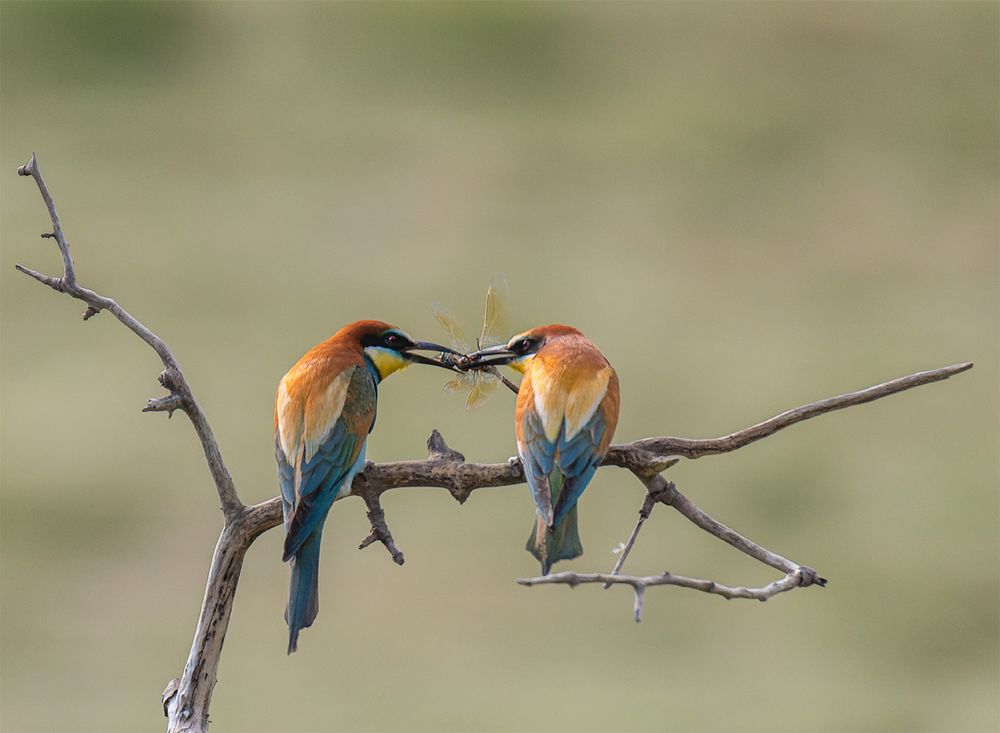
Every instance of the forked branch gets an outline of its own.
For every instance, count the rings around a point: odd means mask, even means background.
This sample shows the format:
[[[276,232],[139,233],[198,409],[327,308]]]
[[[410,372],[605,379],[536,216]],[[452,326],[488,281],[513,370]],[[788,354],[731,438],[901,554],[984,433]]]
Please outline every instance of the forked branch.
[[[36,157],[33,153],[28,163],[18,168],[18,175],[34,178],[48,211],[53,228],[53,233],[43,233],[41,237],[55,239],[63,261],[64,271],[61,277],[47,276],[19,264],[15,268],[58,292],[65,293],[88,304],[83,316],[85,321],[104,310],[108,311],[154,350],[160,358],[164,368],[159,378],[160,384],[170,392],[169,396],[149,400],[145,411],[164,410],[170,412],[179,409],[187,414],[193,425],[203,448],[226,519],[231,519],[244,509],[206,417],[197,402],[173,354],[165,343],[112,299],[78,285],[73,261],[54,202],[39,168]]]
[[[539,577],[517,579],[518,583],[525,586],[552,584],[563,584],[573,587],[588,583],[604,583],[606,588],[617,583],[631,586],[635,595],[633,611],[635,622],[641,622],[645,591],[650,586],[673,585],[719,595],[728,600],[736,598],[751,599],[765,601],[776,594],[811,584],[817,581],[807,582],[808,574],[805,568],[791,571],[780,579],[761,587],[731,587],[709,580],[671,574],[666,571],[660,575],[642,577],[613,574],[562,572]]]
[[[658,436],[612,447],[602,464],[629,469],[647,489],[638,522],[612,574],[562,573],[517,581],[524,585],[601,583],[605,585],[626,584],[635,590],[635,620],[641,619],[645,589],[656,585],[675,585],[733,598],[765,599],[794,588],[827,583],[815,571],[771,552],[710,517],[659,474],[683,457],[689,459],[732,451],[801,421],[949,377],[973,367],[970,362],[918,373],[790,410],[749,428],[718,438],[702,440]],[[48,276],[17,264],[17,269],[49,287],[86,303],[84,321],[103,311],[108,311],[158,353],[164,369],[158,378],[168,394],[149,400],[143,411],[188,414],[202,445],[224,515],[224,525],[214,552],[198,624],[183,675],[169,683],[162,697],[170,731],[205,731],[220,657],[245,553],[260,534],[282,523],[281,506],[278,497],[247,508],[240,500],[210,426],[168,345],[113,300],[79,285],[69,247],[54,202],[34,157],[17,172],[35,179],[53,227],[41,237],[55,239],[64,264],[62,276]],[[619,574],[641,528],[656,504],[669,505],[703,530],[784,574],[780,579],[760,588],[726,586],[713,581],[671,574],[640,577]],[[368,465],[355,479],[351,492],[366,501],[371,532],[361,543],[362,548],[380,541],[398,564],[404,563],[387,524],[379,497],[386,491],[410,487],[442,487],[462,503],[477,489],[518,484],[524,480],[520,462],[515,458],[499,464],[467,464],[462,454],[449,448],[436,430],[428,441],[428,459]]]

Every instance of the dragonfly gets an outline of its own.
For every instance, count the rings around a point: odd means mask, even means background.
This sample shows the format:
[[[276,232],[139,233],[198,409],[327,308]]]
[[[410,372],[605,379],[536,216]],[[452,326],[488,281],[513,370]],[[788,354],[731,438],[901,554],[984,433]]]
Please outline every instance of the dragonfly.
[[[500,275],[494,277],[488,288],[482,330],[475,344],[469,342],[463,330],[445,306],[438,302],[431,303],[432,312],[447,335],[452,347],[463,354],[484,348],[505,343],[509,335],[508,308],[509,292],[506,280]],[[490,397],[501,382],[515,393],[519,390],[516,385],[501,374],[494,366],[461,372],[444,386],[445,391],[452,393],[467,392],[466,409],[470,410],[481,405]],[[448,354],[442,354],[447,363],[452,362],[456,359]]]

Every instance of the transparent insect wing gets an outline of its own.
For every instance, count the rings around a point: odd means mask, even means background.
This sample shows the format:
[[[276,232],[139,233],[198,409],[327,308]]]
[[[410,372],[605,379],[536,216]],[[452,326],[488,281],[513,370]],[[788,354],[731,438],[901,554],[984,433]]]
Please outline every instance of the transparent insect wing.
[[[486,348],[507,342],[509,326],[509,287],[503,275],[496,275],[490,284],[487,293],[483,326],[479,341],[480,348]]]
[[[506,343],[509,328],[508,311],[509,292],[506,280],[500,275],[494,277],[488,289],[482,331],[476,345],[478,349]],[[451,393],[467,391],[466,409],[472,410],[482,404],[492,395],[499,383],[495,369],[476,369],[459,374],[444,385],[445,391]],[[446,307],[435,301],[431,307],[434,315],[448,336],[453,348],[466,353],[472,350],[464,332]]]
[[[430,306],[435,317],[447,335],[453,348],[464,353],[470,352],[471,348],[464,332],[448,310],[440,302],[435,302]]]
[[[473,389],[475,385],[475,377],[473,372],[464,372],[448,382],[444,386],[444,390],[449,393],[464,391]]]
[[[468,395],[466,402],[466,408],[470,410],[479,406],[485,402],[494,392],[499,382],[496,378],[486,372],[477,372],[475,385]]]

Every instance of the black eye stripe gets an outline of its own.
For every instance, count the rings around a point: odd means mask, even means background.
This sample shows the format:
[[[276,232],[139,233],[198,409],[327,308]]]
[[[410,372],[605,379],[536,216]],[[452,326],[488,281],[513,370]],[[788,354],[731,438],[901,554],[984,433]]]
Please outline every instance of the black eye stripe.
[[[517,354],[525,354],[529,353],[536,343],[534,339],[528,338],[523,338],[518,340],[510,347],[513,352]]]

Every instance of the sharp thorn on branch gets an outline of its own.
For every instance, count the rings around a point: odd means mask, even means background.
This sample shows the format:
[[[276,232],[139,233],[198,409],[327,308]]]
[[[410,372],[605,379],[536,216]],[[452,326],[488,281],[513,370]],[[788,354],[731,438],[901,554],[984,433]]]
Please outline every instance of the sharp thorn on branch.
[[[460,452],[449,447],[438,430],[434,429],[428,439],[426,443],[428,451],[428,460],[434,461],[465,462],[465,456]]]

